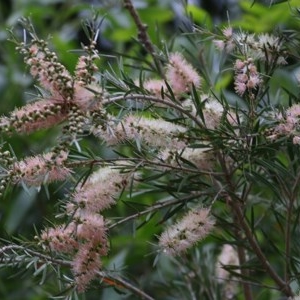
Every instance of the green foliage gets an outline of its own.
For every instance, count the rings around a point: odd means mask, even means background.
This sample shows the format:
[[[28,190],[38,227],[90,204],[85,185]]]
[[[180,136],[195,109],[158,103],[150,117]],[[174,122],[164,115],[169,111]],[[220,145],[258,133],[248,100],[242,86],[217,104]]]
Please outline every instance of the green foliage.
[[[248,253],[240,269],[251,271],[243,273],[235,266],[229,264],[226,268],[239,282],[252,282],[253,299],[277,299],[282,295],[287,295],[267,272],[253,244],[254,239],[280,278],[291,277],[286,281],[295,293],[299,287],[299,185],[299,145],[293,144],[292,137],[281,137],[271,142],[266,136],[275,126],[274,114],[286,113],[286,108],[299,102],[299,85],[296,76],[299,66],[299,37],[294,30],[298,28],[299,19],[297,9],[300,1],[239,1],[241,15],[229,21],[225,20],[216,30],[213,20],[205,10],[188,4],[183,12],[197,24],[194,32],[181,35],[172,26],[175,15],[170,6],[172,1],[140,1],[137,10],[155,47],[155,55],[140,43],[137,25],[119,2],[106,1],[93,7],[82,1],[12,1],[13,7],[0,3],[0,72],[1,114],[5,114],[39,96],[41,90],[27,73],[20,55],[15,51],[8,28],[13,27],[14,36],[21,41],[28,38],[17,21],[21,17],[30,16],[38,36],[48,40],[63,64],[73,73],[78,57],[82,53],[78,33],[83,26],[89,34],[90,24],[100,30],[101,37],[111,43],[112,49],[100,51],[99,81],[112,96],[106,112],[92,117],[96,125],[103,125],[107,111],[116,117],[115,122],[119,122],[129,112],[141,117],[161,119],[177,125],[188,126],[189,131],[183,135],[191,142],[190,147],[197,150],[211,148],[220,150],[214,161],[222,162],[213,173],[204,172],[180,153],[175,157],[181,168],[166,168],[167,162],[159,160],[160,150],[148,147],[142,140],[127,141],[113,148],[84,132],[71,147],[69,159],[74,171],[71,180],[65,184],[55,183],[42,185],[39,189],[22,186],[10,186],[0,201],[0,231],[3,246],[12,248],[0,248],[0,298],[6,300],[21,299],[142,299],[132,286],[157,299],[224,299],[224,284],[217,281],[215,265],[224,244],[230,244]],[[73,191],[77,185],[83,185],[97,167],[108,161],[113,165],[118,159],[127,159],[131,164],[123,167],[123,172],[139,170],[141,178],[136,188],[131,185],[117,198],[117,205],[103,212],[108,221],[110,252],[103,260],[103,271],[85,294],[77,294],[72,277],[69,257],[45,252],[34,240],[43,228],[65,221],[64,211],[66,191]],[[284,41],[284,53],[290,54],[287,67],[260,63],[258,70],[265,84],[255,95],[257,104],[234,93],[233,63],[236,58],[243,58],[242,51],[233,58],[229,53],[216,51],[213,41],[221,36],[220,31],[230,24],[237,30],[252,33],[271,33],[277,30]],[[163,227],[173,224],[191,208],[198,205],[211,208],[216,221],[216,228],[212,235],[178,257],[169,257],[158,249],[157,243]],[[196,109],[195,115],[187,110],[167,82],[165,90],[161,90],[161,98],[170,102],[170,107],[155,107],[155,103],[137,101],[152,98],[145,86],[148,78],[160,78],[160,71],[164,71],[169,54],[174,51],[182,52],[202,76],[201,91],[195,85],[184,98],[189,98]],[[1,151],[13,149],[16,158],[21,159],[30,155],[47,151],[55,146],[65,128],[62,124],[55,128],[46,129],[24,136],[2,134],[5,143]],[[197,125],[206,123],[204,111],[208,98],[202,97],[206,92],[225,108],[218,129]],[[235,299],[246,299],[242,283],[236,292]],[[227,155],[234,164],[232,169],[227,168],[225,159]],[[236,121],[233,126],[227,119],[228,110]],[[81,22],[87,16],[89,21]]]

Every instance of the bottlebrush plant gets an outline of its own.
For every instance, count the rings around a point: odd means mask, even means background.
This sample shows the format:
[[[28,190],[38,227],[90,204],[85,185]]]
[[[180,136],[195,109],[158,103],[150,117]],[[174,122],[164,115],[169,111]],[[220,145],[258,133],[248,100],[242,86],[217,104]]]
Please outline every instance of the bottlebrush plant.
[[[58,280],[56,291],[64,299],[82,297],[92,290],[101,292],[102,287],[111,286],[131,299],[271,299],[281,296],[291,299],[296,295],[299,284],[299,171],[300,117],[299,94],[277,85],[275,94],[271,88],[272,79],[280,69],[293,72],[295,85],[300,85],[297,75],[297,37],[285,32],[251,34],[229,26],[215,33],[196,27],[189,38],[207,43],[215,64],[219,64],[219,75],[212,77],[202,51],[161,49],[153,45],[131,1],[126,0],[125,5],[135,21],[139,41],[148,54],[140,66],[140,76],[127,75],[120,62],[118,74],[109,68],[100,69],[97,61],[102,59],[95,46],[98,30],[91,30],[90,43],[83,48],[74,71],[70,71],[63,65],[47,41],[37,36],[29,20],[23,19],[27,39],[22,42],[14,40],[31,74],[37,82],[39,94],[36,99],[0,118],[0,130],[3,141],[0,154],[1,172],[0,188],[2,197],[6,198],[13,186],[33,187],[38,190],[56,182],[65,183],[60,186],[65,196],[59,203],[57,218],[50,222],[45,219],[44,229],[36,233],[35,241],[4,241],[1,249],[1,267],[16,266],[27,269],[34,268],[34,275],[42,274],[46,278],[51,269]],[[146,280],[134,283],[123,270],[115,270],[110,264],[110,255],[118,245],[111,241],[130,223],[138,234],[140,227],[146,227],[155,220],[155,233],[148,241],[152,256],[146,252],[137,260],[151,260],[154,264]],[[54,127],[59,128],[55,144],[29,157],[16,157],[9,141],[12,135],[26,135]],[[224,74],[230,74],[232,83],[219,89]],[[126,205],[135,211],[120,208],[118,216],[116,207]],[[105,148],[109,154],[103,154]]]

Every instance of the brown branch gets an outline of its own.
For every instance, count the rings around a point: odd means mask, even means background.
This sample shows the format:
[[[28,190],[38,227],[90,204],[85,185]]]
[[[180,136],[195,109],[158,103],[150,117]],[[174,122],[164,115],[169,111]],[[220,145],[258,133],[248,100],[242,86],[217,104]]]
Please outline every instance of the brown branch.
[[[287,296],[293,297],[294,295],[288,284],[280,278],[276,272],[270,264],[266,257],[262,251],[251,230],[251,229],[245,219],[239,203],[231,199],[228,202],[230,203],[232,208],[233,208],[239,223],[239,224],[242,228],[254,252],[260,261],[262,265],[265,270],[271,277],[283,293]],[[230,197],[229,194],[228,197]]]
[[[138,30],[138,39],[142,44],[146,50],[152,57],[158,71],[160,75],[164,78],[164,74],[162,65],[160,60],[157,58],[154,47],[147,32],[148,25],[144,24],[143,24],[137,11],[133,5],[131,0],[123,0],[124,4],[124,7],[128,10],[136,25]]]
[[[291,193],[289,191],[286,193],[288,198],[287,213],[285,228],[285,280],[288,282],[290,279],[290,262],[291,242],[291,237],[292,217],[294,209],[294,204],[297,198],[297,194],[299,186],[300,178],[300,174],[298,174],[296,178],[292,188]]]
[[[237,248],[239,262],[241,274],[244,278],[248,278],[249,276],[249,270],[243,268],[243,266],[246,262],[246,255],[244,246],[238,245]],[[247,281],[241,281],[241,283],[243,287],[244,292],[245,300],[252,300],[253,298],[253,296],[251,286]],[[239,229],[241,228],[236,227],[234,230],[235,235],[238,240],[239,240],[243,239],[241,230]]]
[[[141,299],[150,300],[155,300],[154,298],[142,291],[142,290],[131,284],[127,281],[123,279],[119,276],[112,276],[108,274],[105,272],[100,271],[99,270],[98,275],[114,282],[116,286],[119,286],[131,291],[136,295],[138,295]]]
[[[276,272],[270,264],[260,247],[249,225],[246,221],[241,206],[245,203],[245,199],[241,199],[236,193],[235,187],[231,179],[232,175],[228,170],[226,163],[221,153],[219,153],[218,158],[223,170],[225,174],[225,179],[228,186],[229,192],[224,191],[224,195],[227,200],[227,202],[233,209],[235,219],[243,231],[253,251],[256,255],[265,270],[271,277],[277,285],[282,292],[287,296],[293,297],[294,295],[290,287],[287,282],[283,280]],[[251,297],[250,296],[248,288],[244,291],[245,296]],[[234,195],[236,199],[232,199],[230,194]]]

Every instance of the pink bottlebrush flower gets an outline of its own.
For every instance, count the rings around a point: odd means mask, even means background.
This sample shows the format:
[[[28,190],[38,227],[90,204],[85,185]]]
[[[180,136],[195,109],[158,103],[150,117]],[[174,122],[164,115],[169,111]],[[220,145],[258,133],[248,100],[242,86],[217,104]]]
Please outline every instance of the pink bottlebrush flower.
[[[185,127],[168,122],[161,119],[148,119],[144,117],[133,115],[129,115],[120,122],[115,126],[110,127],[109,130],[103,131],[99,130],[96,134],[102,138],[107,142],[111,144],[115,144],[125,139],[138,141],[146,144],[151,147],[165,148],[166,147],[170,148],[179,149],[183,148],[187,145],[182,135],[188,130]]]
[[[190,162],[196,166],[200,171],[207,171],[211,170],[215,162],[215,156],[210,148],[200,148],[196,149],[186,148],[182,150],[175,151],[171,149],[166,149],[161,152],[159,156],[160,161],[162,161],[172,166],[181,166],[185,163],[180,160],[180,157]]]
[[[50,98],[47,100],[40,100],[29,104],[19,109],[14,110],[11,114],[9,118],[9,127],[20,133],[30,133],[40,129],[44,129],[49,128],[63,121],[67,118],[67,113],[63,112],[61,103],[55,99]],[[7,122],[8,120],[7,118],[3,119]]]
[[[172,53],[169,58],[169,63],[167,67],[166,74],[166,78],[172,88],[174,94],[179,95],[183,93],[189,92],[192,85],[199,87],[201,83],[201,80],[199,75],[196,71],[185,59],[180,53]]]
[[[224,39],[219,39],[213,40],[214,45],[220,50],[224,50],[228,53],[229,53],[234,50],[235,46],[235,44],[233,34],[233,30],[231,26],[227,27],[222,30],[223,38]]]
[[[205,124],[207,128],[211,129],[215,129],[219,126],[222,115],[224,111],[224,109],[223,107],[217,100],[213,99],[209,99],[209,100],[205,102],[205,105],[203,111],[203,115],[205,120]]]
[[[79,215],[78,223],[76,230],[76,234],[77,238],[86,242],[92,243],[96,246],[97,244],[99,255],[106,255],[108,251],[108,243],[106,233],[106,229],[104,219],[101,215],[93,213],[88,213],[80,211],[76,216]]]
[[[285,114],[279,113],[272,115],[273,119],[280,122],[275,126],[269,132],[268,138],[271,140],[274,140],[280,137],[285,136],[293,136],[293,142],[294,144],[298,144],[299,140],[298,135],[298,130],[300,119],[300,104],[294,104],[286,110]]]
[[[299,124],[300,118],[300,105],[298,104],[294,104],[286,110],[286,112],[285,119],[281,114],[277,117],[281,122],[274,128],[272,137],[270,138],[274,139],[280,136],[285,136],[283,135],[289,136],[295,134],[295,130],[296,131]],[[292,143],[297,144],[297,137],[295,136]]]
[[[93,132],[94,135],[104,140],[109,146],[118,144],[126,139],[126,134],[124,130],[119,130],[123,128],[119,123],[120,123],[120,121],[115,119],[116,118],[108,114],[107,119],[105,125],[101,125],[94,129]]]
[[[68,212],[72,214],[77,205],[81,211],[85,211],[93,213],[96,213],[108,208],[115,203],[115,198],[123,189],[127,185],[128,179],[131,175],[127,173],[120,173],[119,170],[108,167],[104,167],[94,172],[82,187],[78,186],[73,195],[74,204],[70,204],[68,207]]]
[[[294,124],[298,123],[299,122],[300,114],[300,106],[299,104],[295,104],[288,108],[286,112],[286,117],[287,123]]]
[[[81,211],[75,214],[73,221],[66,225],[63,225],[45,230],[41,235],[42,243],[46,244],[53,251],[74,254],[72,265],[72,270],[74,274],[78,291],[83,292],[91,280],[96,276],[102,265],[99,257],[107,255],[109,249],[108,246],[105,223],[103,217],[97,214],[79,210]]]
[[[218,48],[216,49],[222,50],[224,49],[226,45],[224,41],[222,40],[213,40],[214,45]]]
[[[247,85],[243,82],[236,81],[235,84],[235,89],[236,93],[240,96],[244,96],[243,95],[247,89]]]
[[[84,112],[93,110],[98,109],[101,107],[101,101],[100,101],[103,94],[103,91],[98,89],[100,88],[96,86],[90,86],[86,87],[81,85],[75,82],[74,87],[74,93],[72,101],[73,102],[80,108],[80,110]]]
[[[244,73],[239,73],[241,74],[237,74],[235,79],[236,79],[237,82],[245,83],[245,84],[247,83],[249,79],[248,75]]]
[[[77,63],[75,70],[75,74],[76,80],[77,82],[81,82],[84,85],[88,85],[92,83],[92,82],[96,80],[94,76],[94,72],[98,71],[98,68],[94,62],[94,60],[99,57],[96,55],[88,55],[86,56],[80,56]]]
[[[292,123],[288,123],[283,121],[283,122],[276,125],[273,131],[273,135],[270,137],[273,140],[279,137],[280,136],[288,136],[293,132],[294,128],[294,124]]]
[[[165,82],[162,80],[157,79],[154,79],[146,81],[143,83],[143,87],[147,90],[152,94],[158,98],[161,98],[161,93],[162,89],[165,93],[167,90],[167,88]]]
[[[49,153],[42,155],[35,156],[26,158],[22,161],[16,162],[13,168],[13,171],[15,175],[15,183],[22,181],[27,184],[31,186],[39,186],[45,182],[51,182],[59,180],[63,180],[71,174],[71,170],[64,166],[64,162],[66,161],[67,157],[67,153],[62,150],[59,154],[53,153]]]
[[[234,67],[235,70],[239,72],[245,68],[245,62],[240,60],[241,59],[237,59],[235,62]]]
[[[218,264],[216,270],[216,274],[219,280],[224,281],[222,280],[226,280],[230,277],[231,277],[230,273],[226,270],[225,270],[223,266],[229,266],[227,265],[234,266],[239,266],[238,256],[236,251],[231,245],[227,244],[225,245],[224,245],[220,254],[218,258]]]
[[[216,266],[216,275],[218,280],[223,286],[223,294],[226,300],[227,299],[233,299],[237,292],[238,292],[238,288],[237,281],[235,280],[230,280],[233,279],[237,279],[234,276],[229,273],[224,267],[228,266],[231,267],[237,267],[237,269],[234,269],[234,272],[240,273],[239,268],[238,270],[239,262],[238,255],[236,250],[230,245],[224,245],[220,254],[218,258],[218,262]]]
[[[97,250],[92,243],[86,243],[80,245],[79,249],[73,260],[72,264],[73,264],[72,270],[75,276],[75,280],[78,292],[84,292],[91,280],[92,280],[96,277],[97,273],[101,268],[102,264],[100,257],[100,255]]]
[[[223,35],[228,39],[232,38],[233,32],[233,31],[232,27],[228,26],[230,27],[227,27],[222,30]]]
[[[248,89],[254,89],[258,86],[260,82],[260,78],[258,74],[254,74],[256,75],[250,75],[246,85]]]
[[[161,119],[149,119],[133,115],[129,115],[122,123],[128,139],[137,140],[141,140],[145,142],[148,146],[163,148],[167,147],[175,149],[181,149],[186,145],[185,141],[177,137],[183,134],[188,130],[185,127],[168,122]]]
[[[234,80],[235,90],[238,95],[243,96],[246,91],[250,93],[260,85],[261,79],[257,71],[256,67],[253,63],[251,58],[245,61],[237,60],[236,60],[234,68],[235,70],[235,76]]]
[[[52,96],[56,98],[67,99],[71,98],[72,94],[73,86],[73,80],[71,76],[67,70],[62,64],[58,62],[58,59],[55,53],[50,51],[47,47],[47,43],[43,41],[43,43],[34,40],[31,45],[28,49],[22,49],[25,54],[26,52],[25,63],[30,67],[30,71],[33,77],[37,77],[39,82],[46,90],[50,92]]]
[[[293,139],[293,144],[296,145],[300,145],[300,136],[294,136]]]
[[[194,245],[194,244],[203,239],[209,234],[213,227],[215,222],[213,218],[210,215],[210,210],[205,208],[198,208],[190,211],[179,221],[175,225],[171,226],[164,231],[161,235],[159,239],[159,245],[162,250],[167,254],[172,255],[178,255]]]
[[[69,224],[47,229],[42,232],[41,237],[42,242],[49,246],[52,251],[53,251],[64,253],[71,253],[78,250],[78,245],[79,245],[75,237],[76,230],[76,226],[73,222]]]

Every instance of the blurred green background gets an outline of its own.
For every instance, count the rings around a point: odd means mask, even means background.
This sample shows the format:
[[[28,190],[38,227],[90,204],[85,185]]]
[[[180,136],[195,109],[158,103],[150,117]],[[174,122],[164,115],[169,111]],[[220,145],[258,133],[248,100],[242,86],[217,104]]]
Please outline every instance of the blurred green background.
[[[16,107],[20,107],[34,98],[36,94],[35,83],[29,74],[22,57],[15,49],[15,44],[9,41],[11,29],[20,41],[24,38],[24,32],[18,21],[22,17],[30,17],[39,37],[46,39],[50,37],[50,42],[61,61],[72,72],[78,57],[74,50],[79,49],[86,40],[82,26],[83,22],[92,21],[95,15],[101,24],[98,48],[102,58],[99,64],[101,72],[109,67],[116,68],[122,54],[143,57],[147,55],[136,41],[137,32],[134,23],[120,1],[114,0],[99,1],[59,0],[1,0],[0,5],[0,114],[7,114]],[[216,26],[222,27],[228,25],[228,16],[233,27],[257,33],[262,32],[272,32],[277,29],[286,30],[299,30],[299,17],[300,1],[228,1],[227,6],[225,1],[199,1],[199,5],[189,5],[184,9],[181,1],[164,0],[156,1],[147,0],[133,1],[142,19],[149,27],[148,31],[153,42],[158,48],[181,49],[185,47],[193,51],[188,38],[180,33],[192,29],[190,16],[199,27],[203,26],[214,32]],[[212,247],[209,238],[201,249],[191,251],[190,261],[186,263],[186,270],[180,270],[176,262],[166,258],[161,259],[153,266],[156,256],[154,244],[161,229],[157,224],[161,216],[156,215],[148,220],[145,216],[136,222],[129,222],[110,233],[112,253],[105,261],[106,269],[124,269],[124,275],[157,299],[191,299],[179,294],[185,290],[183,277],[188,268],[198,264],[209,269],[218,251],[217,247]],[[42,187],[40,191],[33,189],[25,190],[21,187],[14,187],[0,200],[0,238],[14,241],[14,237],[32,241],[36,235],[35,230],[39,231],[59,212],[57,202],[65,195],[59,184],[51,184],[47,189]],[[59,294],[55,273],[49,273],[41,286],[41,276],[32,276],[32,270],[21,270],[17,267],[0,269],[0,300],[42,300]],[[54,128],[35,133],[28,136],[3,136],[4,148],[11,146],[18,158],[46,151],[53,146],[60,128]],[[282,70],[275,74],[271,86],[274,90],[274,96],[278,97],[278,83],[283,88],[296,93],[297,87],[293,73],[289,70]],[[105,288],[100,286],[88,292],[84,299],[103,299],[116,300],[126,298],[126,292],[109,287]],[[118,217],[127,215],[136,211],[119,201],[119,205],[107,212],[107,216]],[[218,69],[214,68],[213,55],[207,55],[207,64],[211,71],[211,78],[217,77]],[[138,200],[141,205],[153,203],[153,195],[143,195],[142,200],[137,196],[132,201]],[[86,145],[91,145],[93,151],[102,151],[101,146],[94,141],[88,141]],[[133,78],[138,76],[138,70],[128,67],[124,70]],[[219,87],[230,90],[231,74]],[[274,299],[269,290],[260,299]],[[198,46],[209,49],[211,45],[210,40]],[[201,284],[213,284],[206,277]],[[145,221],[146,225],[135,229]],[[136,299],[131,295],[126,299]],[[195,58],[199,53],[194,53]]]

